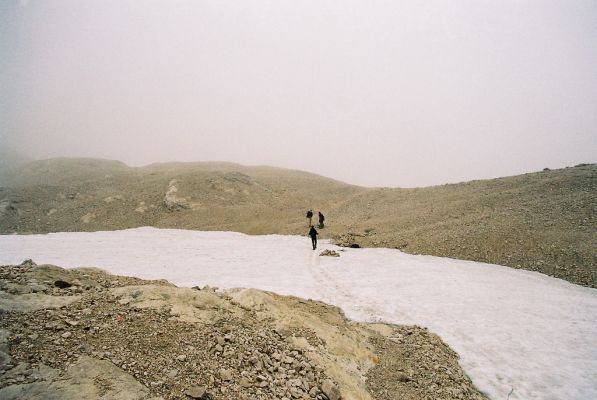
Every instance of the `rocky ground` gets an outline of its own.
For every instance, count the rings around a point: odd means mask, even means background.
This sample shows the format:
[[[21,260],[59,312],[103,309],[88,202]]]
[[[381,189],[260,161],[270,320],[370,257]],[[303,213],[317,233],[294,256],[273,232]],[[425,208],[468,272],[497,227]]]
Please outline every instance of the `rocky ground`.
[[[5,399],[315,399],[323,400],[354,399],[484,399],[459,367],[458,356],[434,334],[421,327],[357,323],[346,320],[337,308],[318,302],[249,289],[222,292],[209,288],[178,288],[165,281],[150,281],[111,275],[95,269],[64,270],[58,267],[27,262],[19,266],[0,266],[0,398]]]
[[[398,248],[410,254],[424,254],[485,262],[536,271],[580,285],[597,288],[597,164],[586,164],[555,170],[547,170],[517,176],[415,189],[358,187],[304,172],[264,167],[249,167],[226,163],[175,163],[132,168],[115,161],[84,159],[54,159],[28,163],[0,180],[0,234],[111,230],[148,226],[167,228],[236,231],[251,234],[307,234],[305,210],[323,211],[326,216],[326,227],[320,231],[320,238],[330,238],[342,245]]]

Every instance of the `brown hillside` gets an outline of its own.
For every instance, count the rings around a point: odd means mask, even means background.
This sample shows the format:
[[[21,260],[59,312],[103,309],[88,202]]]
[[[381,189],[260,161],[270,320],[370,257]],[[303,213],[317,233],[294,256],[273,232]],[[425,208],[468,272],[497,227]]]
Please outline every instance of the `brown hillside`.
[[[171,163],[132,168],[115,161],[80,159],[56,159],[29,163],[14,174],[6,185],[0,188],[0,233],[39,233],[55,231],[94,231],[149,226],[206,230],[228,230],[254,234],[306,234],[307,222],[304,216],[307,209],[320,210],[326,215],[326,228],[320,231],[321,237],[334,239],[339,244],[398,248],[409,253],[426,254],[487,262],[538,271],[589,287],[597,286],[597,165],[588,165],[503,178],[415,189],[362,188],[304,172],[268,167],[250,167],[229,163]]]

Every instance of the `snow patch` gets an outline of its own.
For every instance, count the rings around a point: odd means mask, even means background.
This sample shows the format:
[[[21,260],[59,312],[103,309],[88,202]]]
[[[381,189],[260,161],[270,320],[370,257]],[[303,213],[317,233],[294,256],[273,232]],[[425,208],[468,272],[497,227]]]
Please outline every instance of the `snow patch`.
[[[229,232],[206,232],[144,228],[123,231],[82,233],[57,233],[45,235],[0,235],[0,264],[18,264],[25,258],[69,268],[84,266],[100,267],[112,273],[150,279],[166,279],[180,286],[214,286],[222,288],[248,287],[319,300],[341,307],[349,318],[368,322],[377,321],[425,326],[441,336],[461,357],[461,364],[476,386],[492,399],[517,399],[597,399],[597,290],[583,287],[537,273],[494,265],[436,257],[409,255],[393,249],[344,249],[340,258],[318,256],[320,251],[313,251],[308,237],[272,235],[252,236]],[[341,250],[325,241],[319,241],[319,250]]]

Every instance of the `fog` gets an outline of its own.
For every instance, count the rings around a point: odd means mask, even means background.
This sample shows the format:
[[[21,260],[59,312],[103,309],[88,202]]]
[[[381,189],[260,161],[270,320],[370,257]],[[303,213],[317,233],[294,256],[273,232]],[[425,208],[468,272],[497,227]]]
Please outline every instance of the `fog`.
[[[592,0],[472,1],[221,1],[6,1],[0,2],[0,143],[36,158],[64,156],[118,159],[132,166],[165,161],[229,161],[250,165],[268,165],[305,170],[359,185],[412,187],[497,177],[597,161],[597,2]]]

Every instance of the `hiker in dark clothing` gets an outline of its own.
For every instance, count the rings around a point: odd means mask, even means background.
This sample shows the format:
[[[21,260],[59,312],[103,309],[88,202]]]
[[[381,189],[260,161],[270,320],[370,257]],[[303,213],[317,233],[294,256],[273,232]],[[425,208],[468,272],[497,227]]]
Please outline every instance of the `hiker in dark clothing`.
[[[308,210],[306,214],[306,219],[307,217],[309,221],[308,222],[308,226],[311,226],[312,224],[312,220],[313,214],[312,210]]]
[[[310,230],[308,234],[311,238],[312,242],[313,250],[315,250],[317,246],[317,237],[318,233],[312,224],[310,227]]]
[[[325,218],[323,214],[320,212],[318,212],[319,216],[319,228],[322,229],[324,228],[324,222]]]

